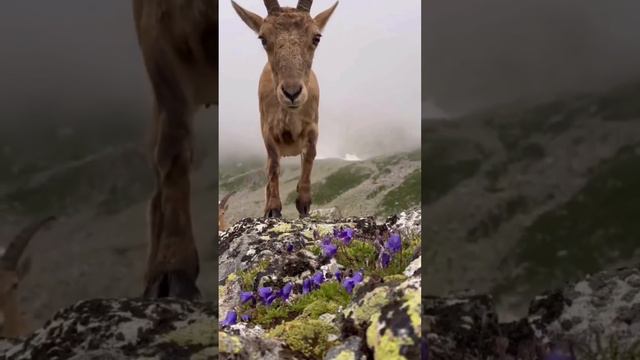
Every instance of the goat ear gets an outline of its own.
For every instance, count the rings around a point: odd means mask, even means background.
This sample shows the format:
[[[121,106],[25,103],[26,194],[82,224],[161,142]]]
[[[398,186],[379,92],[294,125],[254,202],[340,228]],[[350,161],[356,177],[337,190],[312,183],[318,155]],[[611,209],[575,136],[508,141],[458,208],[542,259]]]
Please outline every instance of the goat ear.
[[[31,261],[31,257],[28,256],[18,265],[17,272],[18,279],[22,279],[30,272],[32,263]]]
[[[314,21],[321,31],[323,31],[324,27],[325,27],[337,6],[339,2],[336,2],[332,7],[318,14],[314,19]]]
[[[259,33],[263,23],[263,18],[260,16],[239,6],[236,2],[232,1],[232,5],[234,9],[239,16],[243,21],[246,24],[256,33]]]

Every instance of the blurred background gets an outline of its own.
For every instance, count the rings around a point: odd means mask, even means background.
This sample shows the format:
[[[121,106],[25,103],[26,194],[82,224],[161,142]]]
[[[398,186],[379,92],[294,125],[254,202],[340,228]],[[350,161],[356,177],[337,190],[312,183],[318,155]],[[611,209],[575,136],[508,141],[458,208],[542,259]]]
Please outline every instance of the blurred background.
[[[60,308],[85,298],[137,296],[141,294],[147,243],[146,203],[153,188],[153,181],[146,156],[147,130],[151,117],[151,94],[135,35],[130,1],[99,1],[66,0],[60,1],[3,2],[0,6],[0,147],[0,245],[4,248],[24,225],[48,215],[57,215],[59,220],[33,238],[24,256],[31,259],[31,270],[20,284],[19,291],[22,308],[34,327],[40,325]],[[200,113],[197,120],[197,174],[194,178],[194,222],[201,262],[200,288],[207,299],[213,297],[217,270],[215,249],[216,166],[217,110],[212,108]]]
[[[423,187],[423,200],[426,253],[425,292],[438,295],[466,290],[492,293],[498,301],[502,320],[523,316],[533,295],[598,270],[640,260],[640,228],[636,219],[640,209],[640,44],[640,3],[632,0],[605,2],[594,0],[529,0],[525,1],[491,0],[452,1],[434,0],[423,8],[422,98],[423,104],[422,157],[428,171]]]

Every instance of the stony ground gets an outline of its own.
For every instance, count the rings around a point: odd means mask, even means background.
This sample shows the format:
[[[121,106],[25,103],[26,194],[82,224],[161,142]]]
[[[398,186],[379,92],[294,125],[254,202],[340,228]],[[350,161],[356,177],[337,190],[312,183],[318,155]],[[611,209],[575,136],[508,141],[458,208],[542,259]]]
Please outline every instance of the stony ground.
[[[218,355],[217,330],[217,310],[214,303],[194,303],[174,300],[99,299],[82,301],[59,311],[39,329],[24,340],[5,340],[2,346],[2,359],[23,360],[104,359],[145,359],[152,360],[187,359],[213,359]]]
[[[377,223],[371,218],[284,220],[244,219],[237,223],[220,237],[219,310],[223,319],[220,335],[220,351],[222,359],[419,359],[421,343],[420,293],[421,289],[421,267],[420,246],[421,210],[413,210],[391,218],[383,223]],[[400,234],[402,246],[386,266],[379,262],[380,253],[389,249],[390,234]],[[342,236],[347,228],[353,230],[352,238],[347,240]]]
[[[640,359],[640,264],[635,266],[597,273],[580,281],[570,283],[559,289],[542,294],[531,300],[527,316],[516,321],[501,322],[496,312],[495,304],[491,296],[477,295],[423,298],[424,324],[432,359],[497,359],[501,360],[514,359],[542,360],[553,359],[573,360],[580,359],[596,360],[625,359]]]

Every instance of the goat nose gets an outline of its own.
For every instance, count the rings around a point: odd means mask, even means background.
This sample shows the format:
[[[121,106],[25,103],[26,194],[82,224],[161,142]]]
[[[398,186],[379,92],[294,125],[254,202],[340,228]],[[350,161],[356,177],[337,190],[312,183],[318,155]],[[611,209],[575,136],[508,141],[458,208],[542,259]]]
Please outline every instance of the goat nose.
[[[299,96],[302,92],[302,85],[298,83],[288,84],[284,83],[281,87],[281,89],[284,95],[293,103]]]

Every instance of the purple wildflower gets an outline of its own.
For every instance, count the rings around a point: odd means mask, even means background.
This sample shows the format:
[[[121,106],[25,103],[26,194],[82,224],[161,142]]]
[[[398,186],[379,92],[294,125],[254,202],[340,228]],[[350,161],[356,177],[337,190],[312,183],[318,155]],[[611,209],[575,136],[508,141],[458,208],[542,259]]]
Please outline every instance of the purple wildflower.
[[[348,278],[345,278],[342,284],[343,286],[347,292],[347,293],[351,294],[356,284],[354,280],[350,277],[346,277]]]
[[[349,228],[346,228],[340,232],[338,236],[342,241],[345,245],[349,245],[351,242],[353,238],[353,233],[354,233],[353,229]]]
[[[390,250],[391,254],[394,254],[402,250],[402,244],[401,239],[399,234],[392,234],[388,239],[385,245],[386,248]]]
[[[293,244],[289,243],[287,246],[286,250],[289,254],[290,253],[292,252],[294,248]]]
[[[313,285],[317,287],[319,287],[324,281],[324,276],[322,272],[317,272],[317,273],[313,275]]]
[[[278,293],[273,293],[268,296],[265,300],[265,304],[267,305],[271,305],[273,301],[279,297],[280,296],[280,292],[276,292]]]
[[[327,236],[325,236],[322,240],[321,244],[323,245],[327,245],[331,243],[331,238]]]
[[[264,287],[257,290],[260,297],[264,303],[267,303],[268,298],[272,295],[273,291],[271,287]]]
[[[331,258],[333,258],[336,254],[337,250],[337,246],[331,243],[329,243],[325,245],[322,245],[323,253],[326,257]]]
[[[252,301],[255,302],[255,299],[252,292],[241,292],[240,297],[241,304],[244,304],[248,302],[248,301]]]
[[[354,274],[352,279],[353,279],[356,284],[357,284],[363,281],[363,275],[362,271],[359,271]]]
[[[337,281],[340,282],[342,281],[342,275],[341,271],[336,271],[334,275],[335,275]]]
[[[249,314],[244,314],[241,316],[241,320],[244,322],[249,322],[251,318]]]
[[[303,294],[306,294],[310,292],[311,291],[312,281],[310,278],[306,278],[303,282]]]
[[[222,321],[221,325],[224,326],[231,326],[236,324],[237,322],[237,312],[234,310],[232,310],[228,312],[224,321]]]
[[[285,284],[280,293],[281,296],[283,300],[287,301],[289,297],[293,288],[293,284],[292,283],[289,283]]]
[[[391,256],[387,251],[383,251],[380,255],[380,261],[382,268],[387,268],[389,265],[391,260]]]

